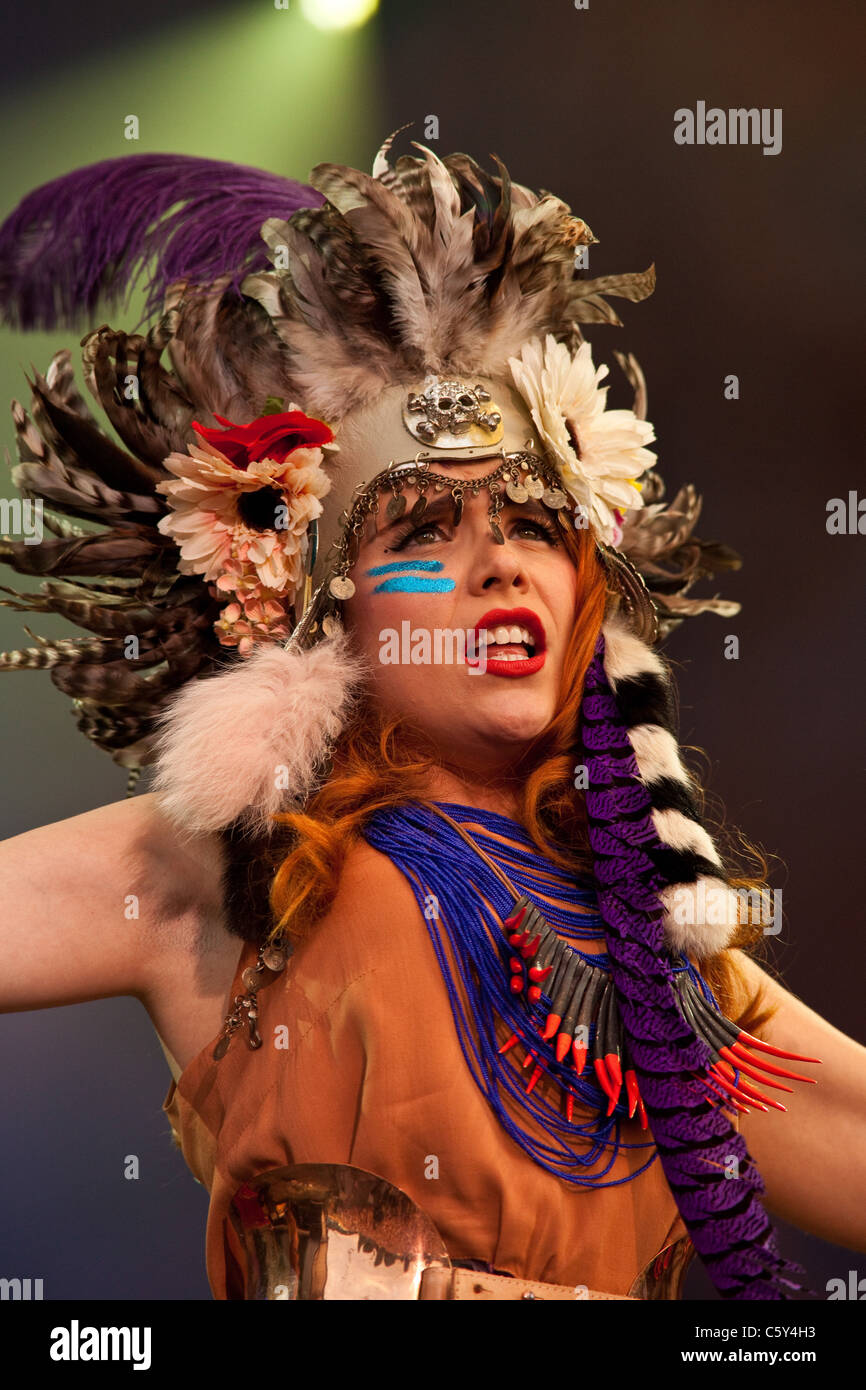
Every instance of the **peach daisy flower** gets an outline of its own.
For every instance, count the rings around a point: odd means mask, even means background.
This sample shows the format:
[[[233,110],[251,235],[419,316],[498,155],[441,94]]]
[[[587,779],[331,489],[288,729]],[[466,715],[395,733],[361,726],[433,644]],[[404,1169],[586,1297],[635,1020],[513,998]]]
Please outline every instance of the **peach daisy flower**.
[[[329,427],[295,410],[261,417],[248,425],[236,426],[216,415],[228,429],[207,429],[193,422],[201,444],[189,446],[187,454],[171,453],[163,465],[176,478],[156,485],[172,509],[158,524],[159,531],[175,540],[180,552],[180,573],[199,575],[214,585],[214,592],[228,600],[215,629],[220,642],[247,655],[256,641],[290,635],[290,608],[304,579],[310,522],[322,514],[321,500],[332,485],[323,468],[323,448],[335,448]]]

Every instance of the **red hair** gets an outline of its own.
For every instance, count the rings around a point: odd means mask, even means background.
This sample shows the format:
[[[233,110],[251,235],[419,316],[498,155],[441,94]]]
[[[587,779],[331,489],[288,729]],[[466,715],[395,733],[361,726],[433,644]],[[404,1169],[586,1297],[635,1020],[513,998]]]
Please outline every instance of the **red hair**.
[[[405,715],[386,717],[379,703],[364,694],[333,749],[330,776],[302,812],[278,814],[274,820],[288,829],[294,846],[280,864],[271,886],[270,903],[276,923],[271,934],[300,940],[324,916],[333,901],[346,855],[360,836],[363,823],[375,810],[412,801],[431,802],[430,779],[440,757],[428,734]],[[561,539],[576,569],[575,617],[567,644],[554,719],[523,753],[512,771],[519,800],[519,820],[541,852],[559,865],[574,872],[591,870],[584,800],[574,789],[575,747],[585,678],[609,604],[617,600],[608,593],[606,573],[591,532],[572,528],[561,516]],[[701,969],[724,1011],[734,1007],[750,1032],[770,1015],[757,1012],[758,996],[741,1005],[746,981],[728,949],[704,962]],[[748,842],[741,841],[760,863],[762,878],[731,878],[732,886],[763,887],[767,864]],[[746,947],[760,938],[761,932],[742,924],[735,944]]]

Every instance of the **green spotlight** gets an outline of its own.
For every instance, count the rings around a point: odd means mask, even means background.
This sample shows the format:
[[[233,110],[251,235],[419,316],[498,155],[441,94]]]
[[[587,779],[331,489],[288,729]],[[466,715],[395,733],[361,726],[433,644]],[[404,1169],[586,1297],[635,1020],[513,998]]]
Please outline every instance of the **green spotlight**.
[[[301,0],[301,12],[316,27],[324,30],[357,28],[371,18],[378,8],[378,0]]]

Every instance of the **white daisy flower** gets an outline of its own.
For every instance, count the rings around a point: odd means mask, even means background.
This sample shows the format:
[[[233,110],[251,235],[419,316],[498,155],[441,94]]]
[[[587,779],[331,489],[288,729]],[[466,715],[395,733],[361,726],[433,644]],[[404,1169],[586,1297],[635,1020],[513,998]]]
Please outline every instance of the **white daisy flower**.
[[[575,355],[548,333],[543,345],[537,337],[522,346],[520,356],[507,359],[515,386],[528,405],[538,433],[557,460],[563,489],[579,504],[599,538],[609,545],[617,545],[622,536],[622,523],[625,512],[643,506],[638,478],[656,463],[656,456],[644,446],[656,438],[652,424],[639,419],[631,409],[606,410],[607,387],[599,387],[609,370],[604,364],[594,368],[590,344],[585,341]]]

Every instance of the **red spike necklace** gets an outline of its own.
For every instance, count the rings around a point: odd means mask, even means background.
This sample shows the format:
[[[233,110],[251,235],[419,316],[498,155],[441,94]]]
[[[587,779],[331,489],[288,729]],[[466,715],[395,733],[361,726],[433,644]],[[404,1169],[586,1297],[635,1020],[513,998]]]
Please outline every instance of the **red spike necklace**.
[[[512,951],[509,962],[511,992],[524,995],[528,1006],[526,1031],[513,1033],[498,1050],[501,1055],[520,1043],[526,1050],[523,1068],[533,1067],[526,1089],[529,1095],[547,1069],[546,1060],[569,1064],[578,1078],[590,1061],[600,1088],[608,1098],[607,1115],[611,1116],[625,1087],[627,1116],[637,1115],[642,1129],[647,1130],[648,1122],[620,1017],[611,973],[589,962],[555,932],[538,908],[525,894],[517,895],[508,877],[457,823],[437,806],[432,806],[493,870],[513,898],[512,909],[501,925]],[[745,1113],[751,1108],[765,1111],[770,1107],[785,1111],[786,1107],[742,1079],[742,1073],[766,1086],[789,1092],[793,1089],[770,1078],[777,1075],[815,1085],[815,1079],[771,1064],[765,1054],[798,1062],[819,1063],[820,1059],[783,1051],[747,1033],[709,1004],[685,967],[674,974],[682,1019],[709,1048],[714,1060],[705,1071],[692,1073],[718,1107]],[[576,1095],[560,1080],[566,1118],[571,1124]],[[531,1018],[540,1003],[547,1012],[543,1025]],[[534,1028],[538,1041],[529,1035]]]

